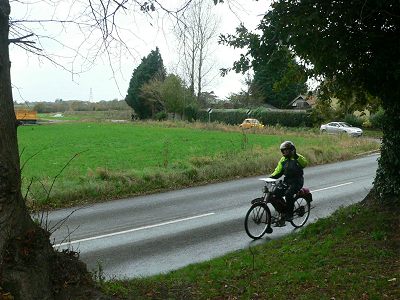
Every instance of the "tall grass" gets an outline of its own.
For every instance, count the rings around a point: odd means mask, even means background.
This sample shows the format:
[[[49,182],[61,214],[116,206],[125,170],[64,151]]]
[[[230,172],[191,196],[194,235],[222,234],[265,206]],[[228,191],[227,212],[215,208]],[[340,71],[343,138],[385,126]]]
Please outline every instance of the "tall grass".
[[[164,122],[145,122],[124,124],[100,123],[72,123],[43,126],[34,126],[20,127],[18,132],[23,170],[23,186],[26,191],[29,185],[28,201],[32,207],[38,206],[60,207],[171,189],[227,179],[254,175],[267,174],[271,172],[280,156],[278,147],[281,142],[288,139],[293,140],[301,154],[306,155],[311,165],[351,158],[357,153],[378,149],[378,144],[366,140],[315,134],[311,132],[300,133],[278,128],[267,128],[263,130],[242,131],[232,126],[224,126],[220,124],[195,124]],[[54,178],[71,158],[78,154],[58,178],[49,197],[47,195]]]

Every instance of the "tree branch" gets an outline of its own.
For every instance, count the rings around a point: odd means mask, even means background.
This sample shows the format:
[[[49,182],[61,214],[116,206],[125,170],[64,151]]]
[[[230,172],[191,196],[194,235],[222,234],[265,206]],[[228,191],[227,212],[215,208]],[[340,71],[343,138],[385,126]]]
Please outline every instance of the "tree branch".
[[[12,43],[34,43],[36,42],[30,41],[23,41],[24,39],[34,36],[34,34],[32,33],[18,38],[13,39],[9,39],[9,44]]]

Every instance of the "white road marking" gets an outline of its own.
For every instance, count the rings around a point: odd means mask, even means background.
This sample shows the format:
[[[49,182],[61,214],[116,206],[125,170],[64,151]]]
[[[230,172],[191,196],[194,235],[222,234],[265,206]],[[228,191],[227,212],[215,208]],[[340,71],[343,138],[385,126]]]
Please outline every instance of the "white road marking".
[[[324,188],[312,191],[310,192],[313,193],[321,191],[330,189],[339,187],[351,184],[353,184],[353,182],[349,182],[345,183],[337,185]]]
[[[66,242],[61,243],[53,245],[53,247],[59,247],[67,245],[70,245],[78,243],[83,242],[99,239],[115,236],[124,234],[138,231],[148,229],[159,227],[176,223],[187,221],[204,217],[210,216],[216,214],[213,212],[209,213],[190,217],[179,219],[169,221],[157,224],[149,225],[141,227],[131,229],[97,236]],[[348,182],[346,183],[345,183],[320,189],[311,191],[313,193],[322,191],[352,184],[354,183],[352,182]]]
[[[62,243],[53,245],[53,247],[60,247],[66,245],[70,245],[78,243],[83,242],[99,239],[115,236],[142,230],[149,229],[162,226],[168,225],[180,222],[196,219],[213,215],[216,214],[213,212],[209,213],[190,217],[179,219],[169,221],[157,224],[150,225],[131,229],[118,232],[111,233],[92,237],[76,240]]]

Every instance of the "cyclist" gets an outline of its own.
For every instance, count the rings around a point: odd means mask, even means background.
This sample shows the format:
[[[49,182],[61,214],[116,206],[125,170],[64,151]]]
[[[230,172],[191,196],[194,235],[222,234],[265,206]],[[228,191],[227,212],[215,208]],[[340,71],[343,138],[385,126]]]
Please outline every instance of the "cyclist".
[[[297,192],[302,188],[304,183],[303,170],[308,163],[306,159],[300,154],[296,153],[296,148],[293,142],[289,141],[285,141],[280,145],[280,149],[282,153],[282,157],[279,161],[274,171],[270,176],[272,178],[277,179],[284,175],[284,182],[287,186],[286,192],[285,190],[284,193],[287,205],[287,209],[286,213],[277,225],[281,226],[285,226],[285,221],[291,221],[293,217],[294,204],[295,200],[294,198]]]

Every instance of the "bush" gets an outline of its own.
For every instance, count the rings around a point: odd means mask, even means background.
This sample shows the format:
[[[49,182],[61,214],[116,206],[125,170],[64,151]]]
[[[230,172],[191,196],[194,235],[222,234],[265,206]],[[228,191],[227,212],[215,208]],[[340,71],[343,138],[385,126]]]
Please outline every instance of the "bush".
[[[278,124],[285,127],[313,127],[311,116],[309,112],[286,110],[288,111],[256,111],[253,116],[265,125],[273,126]]]
[[[198,108],[196,106],[192,105],[189,105],[185,107],[184,113],[187,120],[187,121],[192,122],[197,120],[198,116]]]
[[[361,117],[358,117],[352,114],[347,114],[344,119],[345,122],[353,126],[358,127],[362,127],[364,121],[363,120]]]
[[[155,119],[159,121],[166,120],[167,118],[167,113],[164,111],[160,111],[162,112],[158,112],[155,116]]]
[[[299,111],[285,110],[271,111],[260,108],[259,109],[253,110],[249,116],[246,109],[214,109],[210,117],[211,123],[216,121],[231,125],[237,125],[243,122],[244,119],[249,118],[255,118],[265,125],[271,125],[269,126],[279,125],[287,127],[312,127],[312,123],[311,116],[309,112]],[[209,116],[207,111],[203,110],[198,112],[198,120],[204,122],[208,122]]]
[[[385,119],[385,113],[383,109],[381,107],[376,113],[371,115],[369,119],[371,124],[373,128],[380,129],[384,128],[383,127],[384,117]]]
[[[213,109],[213,111],[210,116],[210,121],[212,122],[216,122],[216,121],[230,125],[236,125],[242,123],[243,120],[248,117],[245,110],[239,109]],[[203,110],[198,112],[198,120],[202,121],[203,122],[208,122],[209,120],[209,115],[207,111]]]

